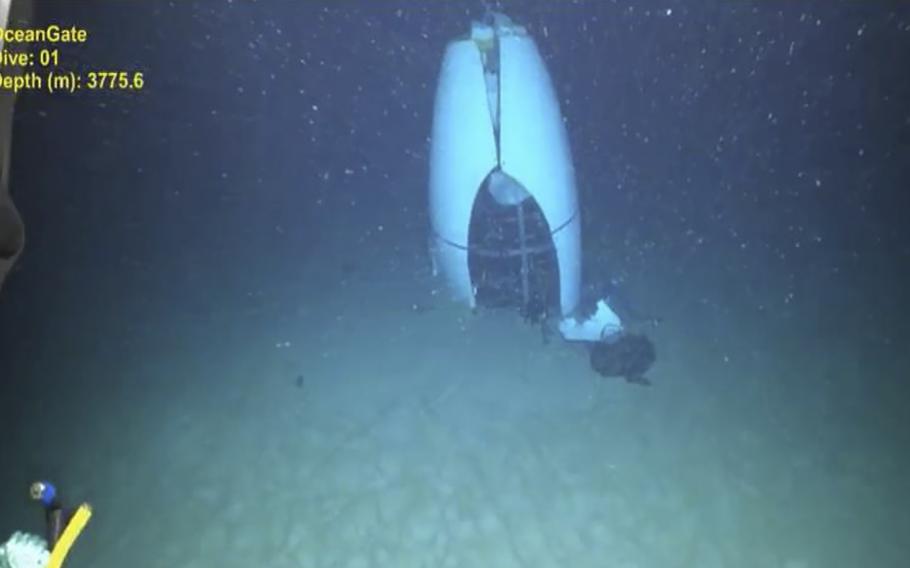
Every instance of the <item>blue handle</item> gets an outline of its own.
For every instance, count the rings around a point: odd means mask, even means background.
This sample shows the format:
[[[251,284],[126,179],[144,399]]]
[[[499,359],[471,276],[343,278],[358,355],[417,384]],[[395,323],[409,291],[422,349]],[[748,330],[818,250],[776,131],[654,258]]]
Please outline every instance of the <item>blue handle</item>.
[[[54,501],[57,495],[57,491],[55,487],[52,483],[45,481],[41,481],[36,483],[32,486],[38,490],[37,495],[33,496],[45,507],[50,506]]]

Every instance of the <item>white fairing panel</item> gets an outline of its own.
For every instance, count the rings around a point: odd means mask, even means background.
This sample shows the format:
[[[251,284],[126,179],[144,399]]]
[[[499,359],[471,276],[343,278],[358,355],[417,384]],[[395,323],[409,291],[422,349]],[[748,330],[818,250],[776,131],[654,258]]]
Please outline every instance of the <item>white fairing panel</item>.
[[[431,238],[431,252],[436,270],[443,272],[456,298],[474,305],[474,296],[469,272],[467,252],[469,227],[473,204],[481,183],[497,163],[495,137],[487,100],[487,93],[480,53],[474,42],[467,39],[451,43],[446,51],[439,80],[435,105],[430,162],[430,214],[433,231]]]
[[[430,165],[431,252],[435,269],[443,273],[456,298],[473,306],[475,301],[468,263],[468,235],[474,201],[484,179],[497,167],[520,184],[538,203],[551,230],[559,266],[561,312],[566,316],[578,306],[580,289],[580,223],[571,155],[556,96],[548,74],[534,42],[521,26],[514,26],[502,16],[493,27],[476,24],[472,38],[452,42],[447,48],[440,75],[435,106]],[[496,52],[489,50],[494,34],[498,41],[499,64],[485,74],[484,58]],[[501,201],[520,200],[522,195],[493,183],[493,194]],[[498,149],[494,122],[499,119]]]
[[[502,169],[522,184],[538,203],[552,231],[559,267],[562,313],[566,315],[576,309],[579,299],[581,265],[580,228],[574,174],[569,146],[557,100],[547,71],[532,39],[525,35],[503,36],[500,41],[501,65],[501,121],[500,148]]]

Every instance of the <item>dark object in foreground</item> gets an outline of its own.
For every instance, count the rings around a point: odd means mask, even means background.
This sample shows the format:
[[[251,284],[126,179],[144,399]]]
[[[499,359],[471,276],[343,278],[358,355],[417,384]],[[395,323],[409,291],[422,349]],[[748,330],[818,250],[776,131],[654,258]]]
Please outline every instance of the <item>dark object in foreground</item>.
[[[89,504],[84,503],[73,509],[65,508],[54,485],[46,481],[36,481],[30,487],[29,493],[32,499],[39,502],[45,510],[47,546],[50,553],[50,564],[59,565],[68,553],[72,545],[81,533],[92,515],[92,509]]]
[[[592,348],[590,354],[590,363],[592,368],[601,375],[605,377],[623,377],[628,382],[648,386],[652,383],[644,375],[650,368],[656,360],[656,353],[653,343],[644,335],[628,333],[623,333],[616,337],[596,343]]]

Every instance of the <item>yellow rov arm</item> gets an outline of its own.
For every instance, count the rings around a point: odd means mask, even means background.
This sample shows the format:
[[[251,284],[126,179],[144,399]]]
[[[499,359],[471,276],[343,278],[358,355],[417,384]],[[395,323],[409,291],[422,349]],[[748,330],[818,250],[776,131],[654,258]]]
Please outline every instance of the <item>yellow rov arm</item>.
[[[61,568],[64,561],[75,541],[81,533],[91,517],[92,513],[92,509],[89,504],[83,503],[78,508],[61,534],[50,555],[47,568]]]

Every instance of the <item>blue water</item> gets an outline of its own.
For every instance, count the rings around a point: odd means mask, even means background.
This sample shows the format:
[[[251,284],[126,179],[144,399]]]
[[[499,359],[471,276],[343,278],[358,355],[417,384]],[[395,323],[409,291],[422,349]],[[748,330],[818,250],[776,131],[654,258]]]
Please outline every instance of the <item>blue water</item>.
[[[585,348],[555,340],[548,344],[513,311],[468,309],[449,300],[444,284],[432,277],[426,251],[427,154],[436,76],[445,44],[483,12],[479,3],[270,3],[234,2],[39,7],[38,21],[72,21],[92,31],[87,45],[62,52],[75,65],[143,69],[148,87],[140,94],[23,95],[17,102],[10,187],[27,225],[27,249],[0,296],[0,539],[16,530],[43,533],[43,514],[25,497],[31,480],[52,478],[69,504],[89,501],[96,510],[66,567],[406,567],[901,567],[909,555],[907,382],[909,237],[905,216],[910,145],[909,8],[898,4],[760,3],[646,7],[603,2],[505,3],[504,10],[533,33],[552,73],[572,146],[582,210],[586,277],[616,280],[626,301],[663,321],[645,329],[658,348],[649,388],[600,377],[589,368]]]

